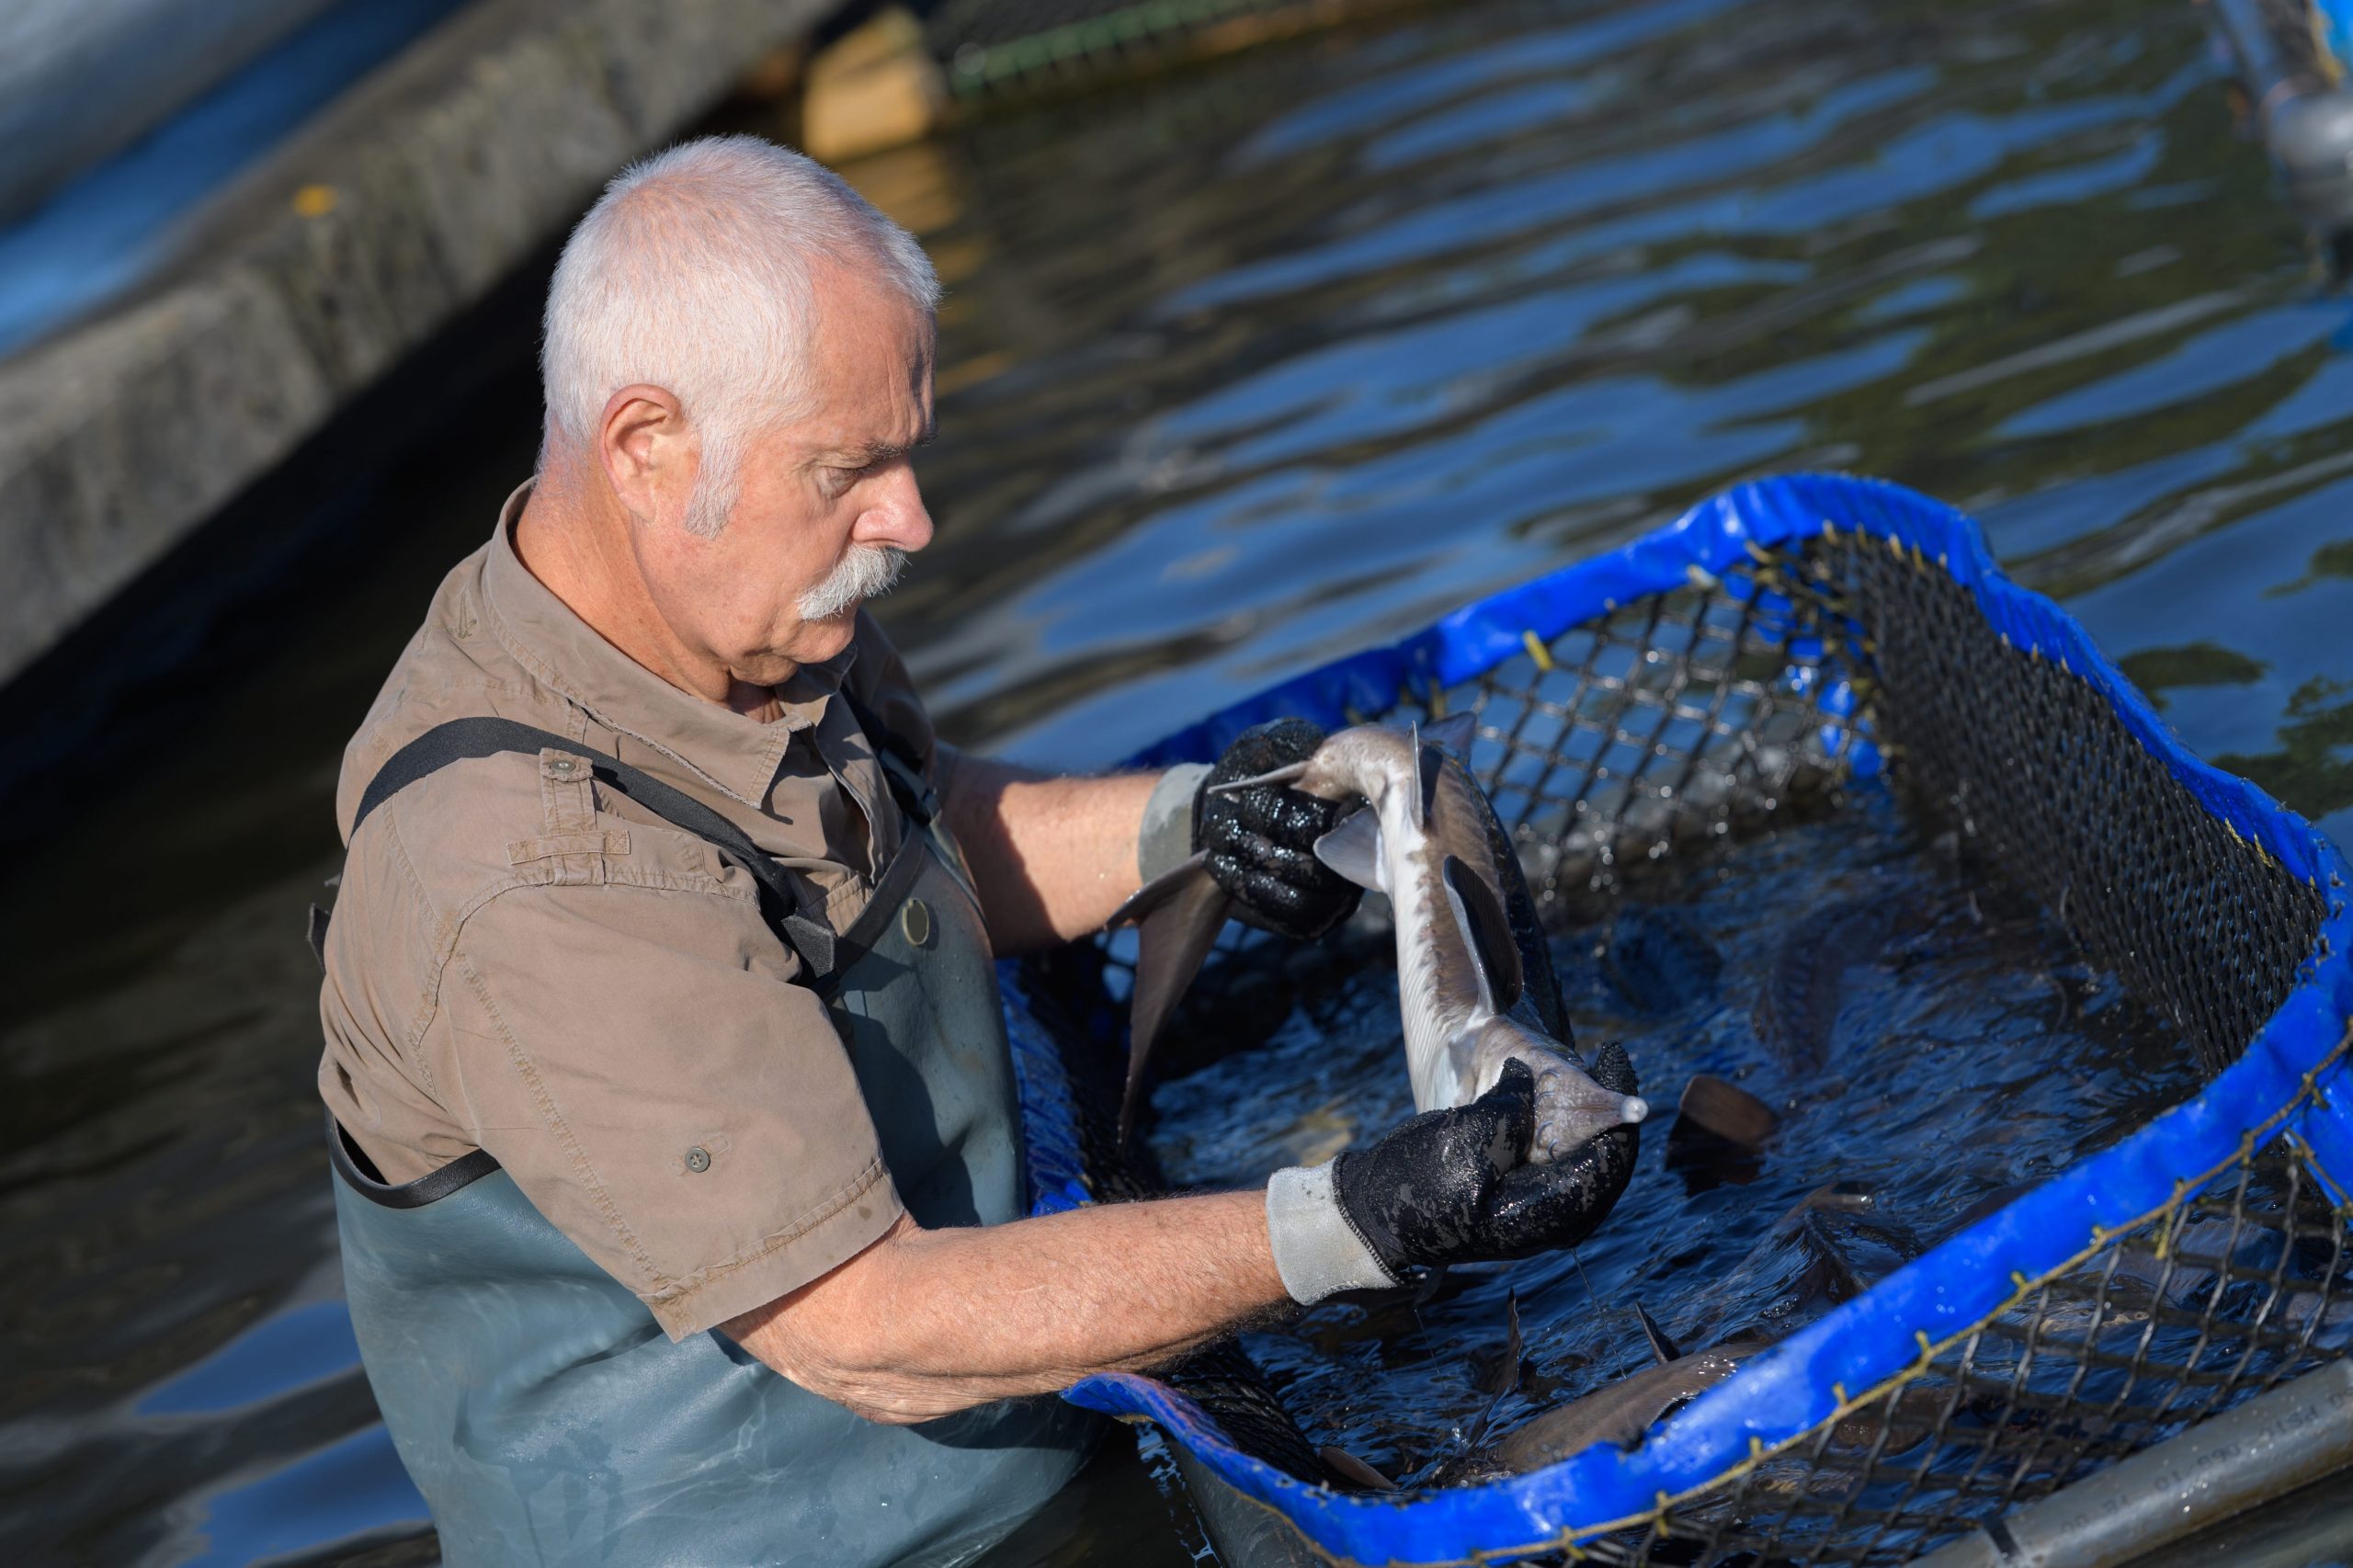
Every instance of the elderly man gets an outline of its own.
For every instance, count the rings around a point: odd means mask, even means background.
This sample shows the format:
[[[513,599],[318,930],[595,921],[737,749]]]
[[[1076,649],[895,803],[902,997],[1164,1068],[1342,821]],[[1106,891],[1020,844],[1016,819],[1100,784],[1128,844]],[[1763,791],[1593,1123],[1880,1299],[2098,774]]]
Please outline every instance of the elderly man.
[[[1400,1279],[1410,1267],[1530,1251],[1495,1213],[1526,1156],[1529,1093],[1523,1072],[1472,1107],[1416,1119],[1328,1166],[1279,1173],[1266,1190],[1188,1196],[1027,1220],[1015,1096],[990,960],[1094,930],[1147,875],[1209,844],[1218,877],[1258,921],[1302,937],[1330,928],[1356,896],[1308,853],[1332,808],[1280,790],[1203,799],[1203,774],[1047,779],[938,744],[892,648],[859,609],[931,536],[908,457],[931,434],[934,278],[917,244],[817,165],[751,139],[687,144],[620,176],[569,242],[547,303],[543,456],[483,547],[451,571],[347,753],[337,806],[350,853],[324,947],[324,1063],[348,1293],[369,1372],[399,1451],[432,1506],[451,1564],[961,1562],[1044,1501],[1085,1457],[1088,1417],[1044,1395],[1099,1369],[1150,1367],[1286,1303]],[[1235,777],[1299,756],[1314,733],[1297,725],[1250,737],[1225,767]]]

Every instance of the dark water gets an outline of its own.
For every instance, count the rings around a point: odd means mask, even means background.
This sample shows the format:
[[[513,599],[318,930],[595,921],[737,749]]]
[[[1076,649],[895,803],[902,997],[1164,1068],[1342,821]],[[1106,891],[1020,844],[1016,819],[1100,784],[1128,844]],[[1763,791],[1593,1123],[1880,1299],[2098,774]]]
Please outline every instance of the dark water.
[[[1055,761],[1096,764],[1276,676],[1640,531],[1725,482],[1769,469],[1833,465],[1888,474],[1975,510],[2018,575],[2065,598],[2201,753],[2247,773],[2346,839],[2353,826],[2353,445],[2347,304],[2318,292],[2256,151],[2237,139],[2191,5],[1983,5],[1665,2],[1450,6],[1313,37],[1092,100],[984,122],[855,173],[930,243],[947,278],[940,446],[925,461],[941,536],[886,613],[953,736]],[[313,1096],[314,981],[295,937],[307,888],[333,864],[329,801],[337,752],[446,565],[480,540],[536,437],[527,297],[502,326],[512,354],[427,432],[302,514],[313,562],[264,582],[201,638],[117,640],[142,678],[103,712],[64,707],[11,743],[97,757],[12,831],[0,915],[12,985],[1,1040],[0,1271],[0,1557],[104,1564],[430,1559],[418,1505],[374,1423],[344,1327]],[[1001,1562],[1185,1559],[1133,1462],[1115,1456]],[[2052,1006],[1995,954],[1983,960],[1988,1018]],[[1586,1263],[1660,1271],[1639,1226],[1621,1221]],[[1548,1341],[1556,1371],[1605,1349],[1574,1336]],[[1336,1411],[1364,1351],[1330,1352]],[[1732,1048],[1654,1023],[1662,1051]],[[1839,1103],[1874,1104],[1860,1063]]]
[[[1785,1336],[1943,1238],[1961,1215],[2044,1177],[2194,1089],[2197,1073],[2175,1035],[2127,1003],[2120,983],[2075,961],[2065,937],[1923,842],[1882,788],[1862,787],[1840,814],[1707,856],[1603,925],[1557,934],[1553,954],[1578,1040],[1624,1043],[1659,1114],[1645,1128],[1638,1171],[1606,1225],[1575,1252],[1456,1273],[1428,1302],[1329,1303],[1249,1344],[1315,1442],[1343,1445],[1407,1484],[1438,1480],[1522,1421],[1654,1362],[1631,1307],[1638,1301],[1687,1352],[1736,1338]],[[1238,1185],[1277,1165],[1316,1161],[1410,1113],[1392,958],[1302,1002],[1262,1043],[1162,1089],[1153,1142],[1172,1179],[1183,1185]],[[1669,1111],[1698,1073],[1727,1078],[1772,1107],[1781,1124],[1759,1150],[1691,1138]],[[1497,1403],[1509,1292],[1516,1295],[1527,1348],[1520,1387]],[[1844,1183],[1841,1203],[1799,1216],[1802,1200]]]

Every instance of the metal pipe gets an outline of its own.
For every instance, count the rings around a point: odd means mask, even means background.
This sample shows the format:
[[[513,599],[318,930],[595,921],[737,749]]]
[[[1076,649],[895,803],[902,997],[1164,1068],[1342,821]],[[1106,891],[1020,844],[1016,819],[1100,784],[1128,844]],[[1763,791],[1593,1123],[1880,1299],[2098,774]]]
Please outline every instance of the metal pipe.
[[[1915,1568],[2115,1568],[2204,1528],[2286,1494],[2353,1462],[2353,1360],[2337,1360],[2108,1468],[2037,1503],[1983,1523],[1980,1530],[1918,1560]]]
[[[2208,6],[2249,98],[2256,125],[2294,202],[2341,266],[2353,262],[2353,92],[2335,83],[2338,69],[2325,50],[2302,0],[2211,0]]]
[[[2237,61],[2242,83],[2249,96],[2258,126],[2268,136],[2275,112],[2290,98],[2325,91],[2332,85],[2318,59],[2318,40],[2307,31],[2302,37],[2285,33],[2289,25],[2310,26],[2302,20],[2301,5],[2290,14],[2298,19],[2290,24],[2278,0],[2210,0],[2214,18]]]

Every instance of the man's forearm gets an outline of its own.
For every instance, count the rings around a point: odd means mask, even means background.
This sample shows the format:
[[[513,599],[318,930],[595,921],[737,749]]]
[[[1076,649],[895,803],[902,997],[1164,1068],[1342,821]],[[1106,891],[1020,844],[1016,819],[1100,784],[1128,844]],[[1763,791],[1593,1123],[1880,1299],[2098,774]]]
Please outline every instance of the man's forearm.
[[[1158,775],[1141,774],[1095,778],[1052,777],[995,759],[959,754],[948,769],[945,807],[949,828],[961,843],[980,893],[992,946],[1000,957],[1038,950],[1097,929],[1139,885],[1135,846],[1143,812]]]
[[[924,1231],[908,1221],[821,1280],[727,1324],[725,1331],[777,1371],[872,1420],[901,1423],[929,1419],[997,1399],[1057,1391],[1093,1372],[1156,1365],[1290,1301],[1268,1244],[1264,1194],[1256,1190],[1103,1206],[991,1227]]]

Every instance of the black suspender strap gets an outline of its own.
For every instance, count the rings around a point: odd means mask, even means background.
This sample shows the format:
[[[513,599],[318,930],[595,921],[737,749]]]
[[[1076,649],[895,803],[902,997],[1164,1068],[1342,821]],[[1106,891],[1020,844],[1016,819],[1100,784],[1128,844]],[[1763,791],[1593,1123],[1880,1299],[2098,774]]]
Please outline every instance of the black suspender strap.
[[[830,927],[799,912],[799,897],[788,874],[737,826],[710,807],[630,765],[592,753],[576,741],[514,721],[492,717],[473,717],[448,722],[418,736],[390,757],[365,789],[352,824],[352,836],[375,810],[401,790],[455,762],[513,752],[533,755],[549,748],[588,760],[595,781],[627,797],[676,827],[706,840],[741,863],[761,886],[763,911],[810,969],[814,981],[830,975],[835,964],[835,937]]]

